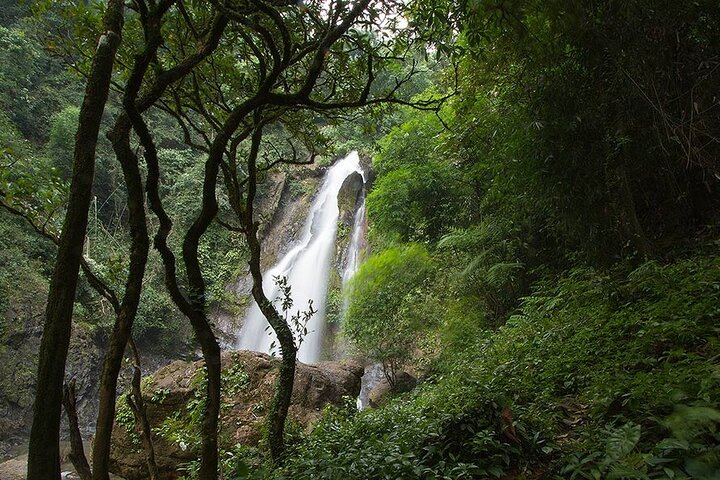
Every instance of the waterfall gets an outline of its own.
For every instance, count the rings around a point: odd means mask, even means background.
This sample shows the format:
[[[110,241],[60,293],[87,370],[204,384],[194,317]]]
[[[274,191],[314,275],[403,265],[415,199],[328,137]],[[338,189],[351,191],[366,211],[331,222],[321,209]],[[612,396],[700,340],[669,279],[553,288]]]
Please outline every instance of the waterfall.
[[[342,277],[342,283],[344,287],[350,279],[358,270],[361,258],[360,254],[365,245],[364,244],[366,229],[365,205],[364,190],[362,202],[356,212],[353,224],[351,240],[348,249],[346,264]]]
[[[313,308],[317,311],[311,318],[307,325],[308,332],[298,350],[298,359],[306,364],[316,362],[320,359],[326,320],[326,301],[329,275],[335,246],[339,211],[337,197],[344,180],[355,171],[364,176],[357,152],[353,151],[328,169],[321,186],[311,206],[301,238],[271,269],[264,273],[263,286],[266,296],[275,302],[276,308],[280,311],[280,302],[276,300],[279,291],[273,277],[287,277],[293,301],[292,313],[307,310],[308,300],[313,299]],[[248,311],[238,341],[238,348],[269,353],[276,337],[268,325],[267,321],[254,300]]]

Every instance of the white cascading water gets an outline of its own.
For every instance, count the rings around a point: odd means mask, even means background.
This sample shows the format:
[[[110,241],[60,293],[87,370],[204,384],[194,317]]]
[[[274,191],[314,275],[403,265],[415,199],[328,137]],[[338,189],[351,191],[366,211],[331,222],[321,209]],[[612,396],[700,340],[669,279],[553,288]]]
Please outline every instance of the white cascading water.
[[[273,278],[278,277],[287,277],[293,303],[292,313],[308,310],[308,300],[313,299],[313,308],[317,311],[311,318],[307,325],[308,332],[298,350],[298,359],[306,364],[319,361],[321,353],[326,320],[326,302],[328,281],[336,239],[339,210],[337,197],[344,180],[355,171],[364,176],[357,152],[353,151],[344,158],[338,161],[329,168],[318,193],[311,206],[301,239],[285,255],[279,262],[264,274],[263,285],[266,296],[272,300],[278,298],[279,290]],[[248,311],[238,339],[238,348],[269,353],[276,337],[268,327],[268,322],[254,301]],[[275,301],[276,308],[280,311],[280,301]]]
[[[364,246],[365,235],[366,231],[365,204],[364,191],[362,202],[355,214],[351,240],[349,244],[345,268],[342,277],[342,283],[344,287],[358,270],[361,258],[361,252]]]

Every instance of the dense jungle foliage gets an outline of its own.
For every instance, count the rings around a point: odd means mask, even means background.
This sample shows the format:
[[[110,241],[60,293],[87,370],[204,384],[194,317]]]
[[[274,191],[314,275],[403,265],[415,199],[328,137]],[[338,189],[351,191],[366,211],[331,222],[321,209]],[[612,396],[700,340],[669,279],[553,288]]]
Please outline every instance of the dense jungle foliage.
[[[718,81],[718,6],[709,2],[631,2],[460,2],[417,6],[416,20],[442,26],[449,17],[461,31],[458,94],[437,114],[404,110],[401,122],[379,140],[373,163],[377,177],[367,200],[373,252],[350,287],[344,334],[370,357],[421,371],[422,385],[378,411],[332,410],[298,450],[280,478],[718,478],[720,471],[718,336],[720,273],[718,258],[718,148],[717,99],[713,84]],[[442,82],[430,87],[442,92]]]
[[[272,467],[265,447],[238,446],[222,452],[223,478],[330,479],[561,479],[720,479],[720,112],[720,5],[714,1],[435,0],[408,3],[407,21],[428,46],[417,58],[428,69],[409,89],[420,98],[450,98],[436,111],[387,104],[364,118],[315,120],[326,153],[357,149],[372,160],[374,178],[367,197],[369,255],[347,289],[340,333],[354,353],[383,365],[391,385],[400,370],[418,376],[419,385],[377,409],[358,411],[352,398],[346,408],[328,408],[312,432],[290,431],[284,464]],[[62,25],[62,18],[31,18],[27,3],[0,1],[0,189],[6,209],[0,209],[0,338],[4,343],[17,328],[6,321],[20,305],[45,301],[56,247],[11,210],[20,207],[34,220],[56,230],[67,194],[82,83],[43,40],[47,25]],[[126,191],[108,141],[101,138],[85,257],[107,281],[119,288],[128,271]],[[151,112],[163,172],[162,193],[171,217],[189,225],[200,203],[203,167],[168,114]],[[187,356],[193,335],[165,289],[159,255],[152,251],[134,331],[141,348]],[[206,275],[210,303],[237,309],[244,306],[225,288],[243,272],[249,251],[241,235],[213,223],[200,245],[200,259]],[[73,320],[105,341],[111,328],[113,312],[83,279]],[[112,95],[104,117],[108,125],[123,107]],[[276,131],[279,138],[304,132]]]
[[[0,188],[8,204],[31,212],[31,217],[51,232],[59,230],[72,169],[73,146],[82,94],[82,84],[76,73],[66,65],[65,59],[45,44],[47,34],[41,29],[64,22],[63,18],[32,18],[29,3],[11,0],[2,3],[3,18],[0,28],[0,90],[3,94],[0,105],[0,144],[4,158],[0,174]],[[127,273],[127,223],[126,190],[109,141],[101,134],[97,154],[97,164],[85,256],[111,286],[120,288]],[[134,328],[138,340],[145,349],[168,355],[186,354],[191,332],[163,287],[163,274],[159,259],[151,252],[140,309]],[[18,294],[17,285],[28,284],[47,285],[55,250],[51,242],[42,240],[27,223],[2,208],[3,254],[0,299],[4,301]],[[200,200],[195,193],[202,184],[202,167],[167,117],[155,112],[152,120],[164,126],[167,135],[159,140],[159,157],[169,166],[163,173],[162,193],[172,207],[171,214],[180,224],[190,222],[186,214],[198,208]],[[211,301],[233,303],[238,300],[226,293],[226,285],[238,277],[242,270],[244,246],[237,235],[215,226],[204,240],[200,261],[212,272],[208,275]],[[104,342],[112,325],[112,312],[106,300],[98,296],[85,281],[81,286],[76,305],[76,321],[95,334],[100,342]],[[119,98],[114,98],[104,116],[104,128],[108,128],[120,109]],[[31,259],[36,265],[33,269],[26,259]],[[33,301],[41,303],[45,300],[40,296]]]

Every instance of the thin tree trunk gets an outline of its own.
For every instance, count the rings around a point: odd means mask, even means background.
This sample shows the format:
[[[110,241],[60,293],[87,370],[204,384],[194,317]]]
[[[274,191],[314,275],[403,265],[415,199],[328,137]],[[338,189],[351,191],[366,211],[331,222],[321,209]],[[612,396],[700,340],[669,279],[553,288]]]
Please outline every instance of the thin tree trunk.
[[[196,220],[186,233],[183,244],[183,260],[186,269],[190,291],[191,310],[189,318],[197,339],[201,346],[207,375],[207,400],[205,412],[201,427],[202,444],[201,449],[201,464],[199,472],[199,480],[217,480],[219,462],[217,437],[220,411],[221,379],[221,362],[219,345],[206,315],[206,288],[198,257],[198,249],[200,240],[217,214],[218,206],[215,190],[220,163],[209,160],[206,164],[201,210]]]
[[[203,312],[193,322],[193,327],[202,349],[207,375],[207,391],[206,407],[201,426],[202,443],[201,448],[201,465],[199,473],[199,480],[214,480],[218,478],[219,459],[218,454],[218,429],[220,409],[221,387],[221,362],[220,349],[215,336]]]
[[[121,38],[124,4],[122,0],[109,0],[106,9],[103,21],[106,32],[100,37],[88,79],[75,140],[75,147],[70,195],[49,292],[44,329],[40,348],[36,390],[28,456],[28,480],[51,480],[60,478],[59,435],[64,371],[70,339],[73,308],[84,241],[87,227],[95,164],[95,154],[101,119],[107,101],[115,55]]]
[[[142,396],[141,385],[141,372],[140,359],[138,351],[133,340],[131,338],[129,342],[133,354],[134,362],[134,372],[132,382],[132,395],[126,397],[129,405],[135,417],[136,428],[139,432],[145,453],[147,466],[149,475],[149,480],[159,480],[159,474],[155,456],[155,451],[152,439],[152,430],[147,415],[147,408]]]
[[[254,201],[257,183],[257,168],[256,161],[262,137],[262,125],[259,125],[253,134],[251,149],[248,161],[248,170],[247,197],[243,219],[245,234],[250,251],[249,267],[253,281],[252,294],[260,309],[277,335],[280,346],[282,358],[275,394],[268,417],[268,443],[272,460],[276,465],[282,463],[284,454],[284,427],[291,401],[297,358],[297,349],[292,332],[289,326],[266,296],[263,289],[263,280],[260,263],[261,259],[261,248],[257,233],[258,225],[254,219]]]
[[[121,164],[128,192],[127,198],[131,239],[130,266],[122,304],[116,318],[104,360],[99,389],[99,403],[93,454],[93,480],[108,480],[111,438],[116,406],[117,382],[126,346],[129,339],[140,300],[149,247],[149,238],[147,229],[142,181],[136,157],[130,146],[130,127],[126,117],[121,117],[110,135],[115,153]]]
[[[281,364],[275,393],[268,417],[268,443],[273,462],[277,465],[282,463],[284,454],[284,428],[292,396],[297,359],[297,351],[291,329],[272,304],[267,298],[262,287],[262,276],[260,268],[260,246],[255,232],[247,236],[255,239],[248,238],[251,252],[250,267],[253,283],[252,293],[254,298],[263,314],[267,319],[277,336],[280,345],[281,357]]]
[[[124,102],[124,106],[143,147],[148,170],[146,187],[149,206],[158,219],[160,224],[154,239],[154,245],[161,255],[165,272],[165,282],[172,300],[190,321],[197,339],[201,346],[208,376],[208,399],[201,430],[202,442],[200,480],[216,480],[219,462],[218,457],[217,436],[220,407],[220,349],[205,312],[205,287],[197,256],[197,249],[200,239],[217,213],[217,202],[215,198],[214,179],[217,175],[217,165],[214,176],[209,181],[207,173],[203,194],[203,208],[198,218],[186,235],[183,247],[183,256],[187,271],[192,299],[188,300],[178,286],[175,256],[167,244],[167,239],[172,229],[172,222],[164,209],[159,193],[159,165],[156,147],[148,127],[140,113],[161,97],[167,86],[185,76],[216,49],[227,24],[227,18],[219,14],[214,17],[205,42],[196,53],[191,55],[172,69],[161,74],[155,83],[136,104]]]
[[[64,389],[63,402],[68,420],[70,436],[71,446],[70,460],[82,480],[92,480],[92,473],[85,454],[82,438],[79,427],[78,417],[76,405],[75,386],[74,378],[69,384],[65,384]]]
[[[188,273],[193,298],[189,302],[178,286],[175,256],[167,244],[167,239],[172,229],[172,222],[165,211],[159,196],[158,186],[159,180],[159,171],[157,157],[154,148],[147,149],[152,143],[148,135],[145,156],[148,166],[147,188],[150,207],[159,219],[160,225],[154,240],[154,245],[161,255],[165,271],[165,280],[166,286],[174,303],[189,320],[202,350],[207,372],[207,401],[201,428],[201,466],[199,474],[200,480],[216,480],[219,467],[217,435],[220,409],[221,375],[220,349],[205,312],[204,297],[204,284],[197,259],[197,246],[200,238],[209,225],[209,221],[192,231],[197,235],[194,247],[194,256],[192,245],[188,246],[188,234],[185,241],[184,256],[188,272],[193,271],[195,276]],[[209,216],[210,221],[216,213],[212,212]],[[141,136],[150,133],[145,131]]]
[[[620,220],[625,231],[625,235],[636,251],[640,255],[644,258],[649,258],[652,254],[652,246],[643,228],[637,215],[636,205],[625,165],[622,164],[614,169],[614,173],[617,191],[617,200],[619,208]]]
[[[186,234],[183,243],[183,259],[187,273],[190,293],[188,298],[181,292],[177,280],[175,257],[167,244],[167,239],[172,229],[172,222],[164,209],[159,194],[159,164],[153,139],[143,119],[138,116],[133,116],[133,124],[145,149],[144,155],[148,166],[147,193],[150,207],[159,219],[160,225],[154,241],[155,246],[161,254],[165,271],[165,282],[172,299],[184,315],[189,319],[202,350],[207,374],[207,401],[201,428],[202,444],[201,448],[199,480],[217,480],[219,463],[217,438],[220,408],[221,380],[221,361],[219,345],[206,315],[205,298],[205,285],[198,258],[198,247],[200,240],[215,217],[218,207],[215,195],[215,186],[219,168],[217,163],[208,160],[206,165],[205,180],[203,190],[203,204],[200,214]]]

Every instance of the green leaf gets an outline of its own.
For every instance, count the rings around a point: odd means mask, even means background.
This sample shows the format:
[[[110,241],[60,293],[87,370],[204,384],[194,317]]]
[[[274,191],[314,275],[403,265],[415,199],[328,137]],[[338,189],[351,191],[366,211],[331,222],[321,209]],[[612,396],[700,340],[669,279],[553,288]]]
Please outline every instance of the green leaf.
[[[628,423],[618,428],[610,431],[606,444],[606,458],[607,462],[616,461],[623,458],[631,453],[640,440],[641,432],[641,426],[632,423]]]

